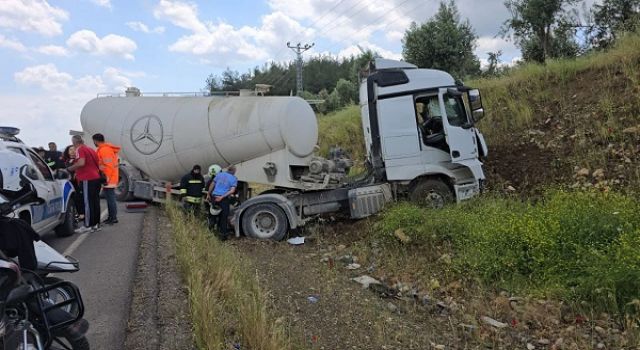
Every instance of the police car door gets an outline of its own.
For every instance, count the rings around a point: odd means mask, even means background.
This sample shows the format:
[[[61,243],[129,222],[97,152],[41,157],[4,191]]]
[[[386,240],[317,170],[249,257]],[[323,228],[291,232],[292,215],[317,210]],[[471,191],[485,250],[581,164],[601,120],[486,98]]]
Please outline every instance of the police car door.
[[[29,149],[28,156],[32,162],[35,168],[35,174],[31,179],[36,189],[39,198],[44,199],[44,203],[31,206],[31,215],[32,225],[37,232],[43,232],[57,226],[59,217],[62,210],[62,195],[50,169],[42,159]]]

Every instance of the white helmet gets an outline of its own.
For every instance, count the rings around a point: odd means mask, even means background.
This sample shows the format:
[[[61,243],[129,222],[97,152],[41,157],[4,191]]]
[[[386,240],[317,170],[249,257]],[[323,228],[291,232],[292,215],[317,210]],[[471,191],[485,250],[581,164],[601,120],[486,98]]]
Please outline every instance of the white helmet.
[[[209,211],[211,215],[215,216],[219,215],[222,209],[221,208],[217,203],[213,203],[210,205],[210,209]]]
[[[208,173],[210,176],[214,176],[218,174],[222,169],[218,164],[212,164],[208,169]]]

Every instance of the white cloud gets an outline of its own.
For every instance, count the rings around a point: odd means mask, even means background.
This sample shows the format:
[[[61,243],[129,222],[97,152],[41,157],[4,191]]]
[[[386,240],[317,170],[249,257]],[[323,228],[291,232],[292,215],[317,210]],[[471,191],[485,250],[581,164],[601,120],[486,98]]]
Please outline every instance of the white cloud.
[[[159,4],[154,10],[154,14],[157,19],[166,20],[176,26],[192,32],[183,36],[169,46],[169,51],[192,54],[199,57],[201,62],[221,66],[226,66],[230,60],[249,62],[283,59],[282,54],[288,52],[285,44],[288,39],[293,40],[300,38],[307,40],[312,39],[313,32],[282,12],[274,12],[262,17],[260,26],[254,27],[250,26],[236,27],[223,21],[216,23],[204,22],[199,19],[197,6],[192,3],[177,1],[161,0]]]
[[[133,21],[131,22],[127,22],[126,25],[131,29],[135,31],[142,32],[148,34],[160,34],[164,33],[165,29],[166,28],[162,26],[158,26],[152,29],[150,28],[145,24],[141,22],[137,21]]]
[[[27,49],[20,41],[8,38],[1,34],[0,35],[0,48],[4,48],[20,52],[25,52]]]
[[[29,94],[13,95],[0,95],[0,119],[4,124],[19,127],[22,131],[20,137],[30,145],[36,146],[43,145],[50,141],[56,141],[60,146],[69,144],[68,130],[80,130],[80,112],[85,104],[100,92],[111,91],[123,92],[125,87],[132,85],[134,79],[145,76],[144,72],[129,72],[113,67],[107,67],[101,74],[75,77],[68,73],[61,71],[53,64],[44,64],[25,68],[21,71],[14,74],[14,79],[17,84],[31,87]]]
[[[111,0],[92,0],[93,3],[99,6],[104,7],[110,9],[112,8]]]
[[[45,46],[41,46],[36,49],[36,51],[42,54],[52,56],[56,56],[65,57],[70,55],[69,51],[64,47],[63,46],[51,45],[47,45]]]
[[[69,17],[67,12],[60,8],[52,6],[45,0],[2,0],[0,7],[0,27],[17,30],[31,32],[35,32],[45,36],[53,36],[62,34],[62,26],[61,22],[66,21]]]
[[[73,79],[71,75],[63,72],[59,72],[56,66],[52,64],[43,64],[45,65],[40,65],[28,67],[21,71],[14,74],[14,80],[18,83],[26,85],[34,85],[46,90],[53,90],[66,89]]]
[[[197,5],[193,3],[178,1],[161,0],[154,11],[154,16],[158,19],[164,19],[169,21],[176,26],[198,33],[207,33],[207,27],[198,18],[198,12]]]
[[[340,51],[337,55],[338,58],[347,58],[353,56],[357,56],[362,53],[361,49],[366,50],[370,50],[377,53],[382,57],[388,59],[393,59],[398,60],[402,59],[402,54],[398,53],[382,48],[376,45],[372,44],[368,42],[364,42],[357,45],[353,45],[345,48]]]
[[[108,55],[119,56],[129,60],[135,60],[133,53],[138,47],[135,42],[129,38],[113,34],[110,34],[100,38],[93,32],[89,30],[80,30],[70,36],[66,43],[72,49],[94,55]]]

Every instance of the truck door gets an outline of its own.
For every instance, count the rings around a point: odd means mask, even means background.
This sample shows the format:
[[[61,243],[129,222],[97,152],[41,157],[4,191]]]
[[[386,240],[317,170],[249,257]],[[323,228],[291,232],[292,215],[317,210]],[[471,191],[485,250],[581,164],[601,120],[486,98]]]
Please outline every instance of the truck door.
[[[419,139],[416,126],[414,103],[412,94],[398,97],[382,99],[378,101],[378,110],[380,131],[382,142],[383,152],[385,160],[414,157],[418,156],[420,152]]]
[[[442,121],[447,143],[449,146],[451,156],[454,163],[470,159],[475,159],[478,155],[477,137],[471,123],[468,118],[462,98],[462,96],[450,95],[447,89],[441,88],[438,95],[442,117]]]

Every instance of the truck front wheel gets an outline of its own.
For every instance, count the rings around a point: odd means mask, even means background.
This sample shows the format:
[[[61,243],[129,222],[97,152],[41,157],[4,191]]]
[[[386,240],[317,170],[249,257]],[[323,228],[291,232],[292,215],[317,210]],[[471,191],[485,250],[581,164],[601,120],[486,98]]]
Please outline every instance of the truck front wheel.
[[[283,210],[275,204],[271,203],[262,203],[248,207],[242,217],[242,227],[245,234],[250,237],[264,240],[269,239],[279,241],[283,239],[287,233],[288,227],[287,217]]]
[[[454,196],[448,185],[441,180],[432,178],[430,179],[423,179],[413,186],[409,195],[410,200],[416,204],[430,208],[438,209],[442,208],[446,205],[454,202]]]
[[[126,170],[121,166],[119,169],[119,181],[117,186],[115,189],[116,199],[121,202],[129,201],[134,199],[133,193],[130,191],[130,187],[129,176]]]

